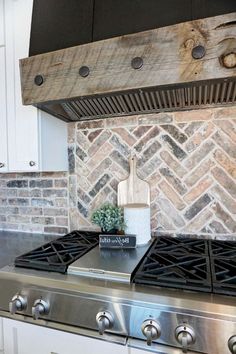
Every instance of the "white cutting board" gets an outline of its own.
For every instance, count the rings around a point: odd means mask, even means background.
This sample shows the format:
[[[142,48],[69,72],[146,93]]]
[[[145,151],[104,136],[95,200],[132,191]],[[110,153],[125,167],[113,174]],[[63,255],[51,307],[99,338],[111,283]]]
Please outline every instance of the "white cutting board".
[[[129,177],[125,180],[120,182],[118,185],[118,201],[117,199],[118,206],[123,206],[129,204],[143,204],[151,206],[150,205],[150,188],[148,183],[137,176],[136,170],[136,166],[137,160],[135,156],[131,156],[129,161],[130,165],[130,173]]]

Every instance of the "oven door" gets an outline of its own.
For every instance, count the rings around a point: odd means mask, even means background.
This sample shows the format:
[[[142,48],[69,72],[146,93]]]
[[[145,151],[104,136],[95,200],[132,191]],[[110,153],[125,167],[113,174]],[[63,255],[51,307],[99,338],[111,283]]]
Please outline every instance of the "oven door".
[[[146,354],[150,353],[151,354],[152,352],[156,354],[183,354],[183,352],[181,349],[169,346],[154,343],[150,346],[147,346],[146,342],[141,340],[133,339],[129,338],[127,343],[128,345],[128,353],[131,354]],[[190,351],[188,349],[188,354],[195,354],[200,352]]]

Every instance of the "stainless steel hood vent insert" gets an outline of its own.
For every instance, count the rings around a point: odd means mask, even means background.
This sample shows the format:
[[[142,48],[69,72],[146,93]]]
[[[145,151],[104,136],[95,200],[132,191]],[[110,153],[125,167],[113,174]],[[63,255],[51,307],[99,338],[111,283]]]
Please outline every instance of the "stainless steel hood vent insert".
[[[126,115],[150,113],[169,111],[174,111],[215,107],[225,105],[231,105],[236,104],[236,77],[232,78],[193,82],[188,84],[171,85],[151,88],[145,88],[112,94],[107,94],[85,97],[62,102],[58,102],[36,105],[41,109],[55,115],[55,111],[59,112],[57,117],[67,120],[79,121],[107,117],[113,117],[121,115]]]
[[[90,43],[22,59],[20,63],[23,103],[27,105],[34,105],[66,121],[75,121],[136,114],[196,109],[222,106],[235,104],[236,56],[236,12],[229,14],[186,22],[175,25]]]

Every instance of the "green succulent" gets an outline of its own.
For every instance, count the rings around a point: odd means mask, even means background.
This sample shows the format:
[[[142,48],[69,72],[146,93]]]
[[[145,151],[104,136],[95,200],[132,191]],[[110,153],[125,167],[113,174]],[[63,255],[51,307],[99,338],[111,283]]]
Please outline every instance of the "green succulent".
[[[92,215],[91,219],[92,223],[93,223],[100,226],[103,231],[108,232],[114,229],[121,231],[125,230],[124,215],[123,208],[118,207],[111,204],[105,204],[100,208],[95,211]]]

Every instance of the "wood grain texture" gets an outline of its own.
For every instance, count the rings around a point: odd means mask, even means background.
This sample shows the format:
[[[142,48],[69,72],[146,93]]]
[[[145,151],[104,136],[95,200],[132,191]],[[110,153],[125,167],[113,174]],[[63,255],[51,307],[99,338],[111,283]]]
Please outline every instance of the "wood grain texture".
[[[179,83],[185,83],[195,81],[231,77],[236,75],[236,68],[226,68],[221,65],[220,58],[227,53],[236,53],[236,12],[230,14],[199,20],[192,21],[157,29],[96,42],[65,49],[24,59],[20,61],[21,70],[23,103],[27,105],[45,102],[92,95],[146,87],[158,86]],[[206,48],[206,55],[201,59],[192,59],[192,49],[199,44]],[[141,69],[135,70],[131,68],[131,60],[135,57],[142,57],[144,64]],[[85,65],[89,67],[91,73],[85,78],[79,76],[79,68]],[[34,77],[39,74],[44,77],[44,83],[40,86],[34,85]]]
[[[137,160],[135,156],[131,156],[129,161],[130,165],[130,175],[126,180],[122,181],[118,184],[118,193],[117,200],[118,206],[130,205],[131,204],[136,207],[142,205],[142,206],[149,205],[150,207],[150,188],[148,182],[144,181],[137,176],[136,170],[136,166]]]

